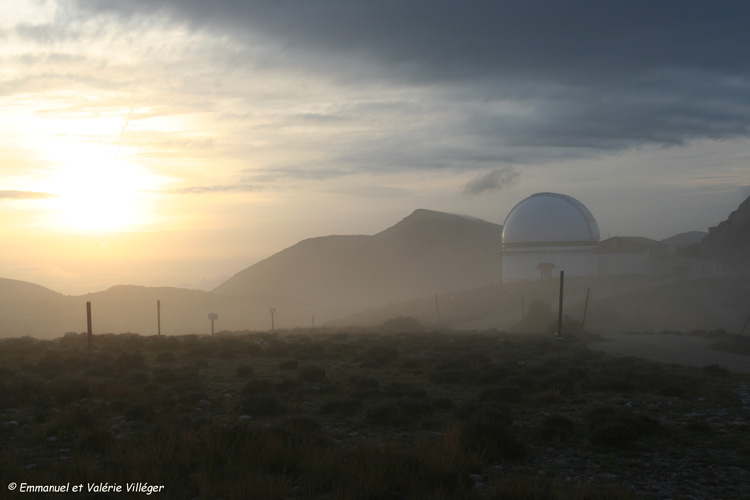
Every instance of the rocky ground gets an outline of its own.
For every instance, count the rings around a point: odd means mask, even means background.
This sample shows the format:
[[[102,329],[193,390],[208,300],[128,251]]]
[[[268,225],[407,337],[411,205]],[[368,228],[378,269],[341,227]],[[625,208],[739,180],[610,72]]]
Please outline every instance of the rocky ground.
[[[562,340],[546,335],[511,335],[498,332],[348,332],[319,330],[202,337],[163,338],[122,335],[98,336],[90,353],[83,337],[50,342],[11,338],[0,342],[0,488],[12,482],[38,484],[142,481],[165,486],[158,498],[396,498],[494,499],[507,498],[747,499],[750,467],[750,376],[715,365],[696,367],[670,365],[590,350],[591,335],[576,334]],[[99,493],[90,498],[113,498]]]

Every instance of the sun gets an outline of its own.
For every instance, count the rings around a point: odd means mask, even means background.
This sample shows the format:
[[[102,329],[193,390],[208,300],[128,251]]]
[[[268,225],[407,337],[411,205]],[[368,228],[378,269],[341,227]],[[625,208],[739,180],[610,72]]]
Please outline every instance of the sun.
[[[114,159],[106,160],[107,153],[111,153],[111,149],[105,147],[103,151],[89,143],[86,148],[72,148],[77,151],[68,152],[55,169],[49,184],[49,191],[56,196],[50,201],[52,210],[52,222],[58,230],[84,232],[112,232],[134,230],[149,225],[150,221],[147,198],[149,191],[155,189],[160,180],[138,165]]]

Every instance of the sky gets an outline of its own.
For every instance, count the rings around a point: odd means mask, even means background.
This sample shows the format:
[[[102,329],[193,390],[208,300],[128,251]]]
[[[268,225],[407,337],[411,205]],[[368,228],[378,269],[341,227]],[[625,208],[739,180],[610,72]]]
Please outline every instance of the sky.
[[[240,0],[22,0],[0,3],[0,277],[30,281],[67,294],[81,294],[119,284],[212,288],[234,273],[305,238],[333,234],[375,234],[421,208],[463,214],[501,224],[513,205],[535,192],[567,193],[584,203],[596,217],[602,235],[637,235],[660,239],[685,231],[706,230],[727,217],[750,193],[750,29],[750,4],[744,1],[530,1],[386,0],[248,1]]]

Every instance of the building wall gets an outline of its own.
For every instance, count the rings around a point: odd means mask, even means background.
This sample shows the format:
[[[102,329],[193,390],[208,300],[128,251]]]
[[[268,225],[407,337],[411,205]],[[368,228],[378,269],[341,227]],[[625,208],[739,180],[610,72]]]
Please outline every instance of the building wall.
[[[504,250],[502,254],[503,276],[503,282],[540,279],[543,273],[538,268],[539,263],[553,263],[555,268],[552,272],[552,277],[557,276],[562,269],[566,276],[593,276],[598,275],[598,261],[592,247],[577,247],[572,248],[566,247],[518,247]]]

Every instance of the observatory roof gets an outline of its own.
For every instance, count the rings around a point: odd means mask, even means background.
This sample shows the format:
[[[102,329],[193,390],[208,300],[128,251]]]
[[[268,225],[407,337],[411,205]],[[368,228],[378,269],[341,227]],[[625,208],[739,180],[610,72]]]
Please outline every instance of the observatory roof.
[[[555,193],[537,193],[519,202],[510,212],[504,221],[502,239],[503,247],[558,244],[569,245],[576,244],[589,245],[599,240],[599,231],[597,223],[590,211],[579,201],[569,196]]]

